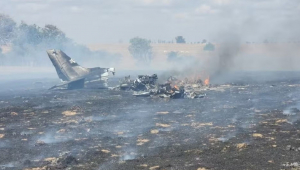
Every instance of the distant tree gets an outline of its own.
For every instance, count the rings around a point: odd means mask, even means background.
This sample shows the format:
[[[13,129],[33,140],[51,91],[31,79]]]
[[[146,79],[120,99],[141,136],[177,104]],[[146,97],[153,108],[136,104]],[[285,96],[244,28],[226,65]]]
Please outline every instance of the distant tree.
[[[172,51],[168,53],[167,61],[168,60],[170,62],[172,62],[178,60],[178,56],[179,58],[178,53],[179,52],[177,52]]]
[[[22,46],[27,45],[35,45],[39,44],[43,41],[42,32],[41,28],[34,24],[35,25],[29,25],[22,21],[17,30],[16,37],[13,42],[14,45],[18,45]]]
[[[179,52],[172,51],[168,53],[167,57],[167,61],[173,64],[185,65],[189,65],[194,62],[196,61],[194,56],[186,55],[182,54]]]
[[[184,40],[183,36],[177,36],[176,38],[175,36],[176,43],[186,43],[185,38]]]
[[[266,44],[269,43],[268,39],[266,39],[262,42]]]
[[[9,16],[2,14],[0,14],[0,45],[4,45],[10,43],[12,40],[14,36],[14,32],[16,28],[16,24],[14,20],[12,20]]]
[[[65,33],[60,30],[60,29],[53,25],[48,25],[50,24],[46,25],[45,24],[45,28],[43,28],[43,37],[45,41],[46,39],[46,42],[51,43],[55,42],[58,43],[63,43],[67,41],[67,39]]]
[[[152,48],[149,40],[137,37],[130,39],[130,44],[129,48],[128,48],[130,52],[133,57],[134,58],[140,63],[145,65],[149,65],[151,63],[152,57]]]
[[[206,41],[208,40],[204,39],[202,40],[202,44],[204,44],[208,42]]]
[[[77,61],[81,63],[88,62],[92,63],[96,63],[95,66],[98,66],[98,64],[104,64],[112,65],[116,63],[120,60],[120,54],[113,54],[103,51],[92,51],[85,46],[77,44],[70,39],[66,37],[65,33],[53,25],[45,25],[45,27],[40,27],[36,25],[26,24],[24,21],[18,24],[8,16],[0,14],[0,46],[3,45],[9,44],[10,50],[4,54],[2,53],[0,47],[0,65],[13,65],[32,66],[51,65],[51,62],[45,62],[45,49],[60,49],[65,51],[69,55]]]
[[[205,45],[203,49],[205,51],[214,51],[215,50],[215,46],[211,43],[209,43]]]

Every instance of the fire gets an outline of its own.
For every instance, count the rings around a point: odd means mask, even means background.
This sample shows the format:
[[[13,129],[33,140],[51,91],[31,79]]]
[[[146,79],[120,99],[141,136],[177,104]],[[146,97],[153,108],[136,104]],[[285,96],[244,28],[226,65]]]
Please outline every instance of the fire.
[[[204,85],[208,86],[210,83],[210,81],[209,76],[206,80],[205,78]]]
[[[176,85],[173,87],[178,90],[179,90],[178,86]]]
[[[200,72],[194,71],[196,72],[192,73],[188,76],[183,78],[184,77],[175,78],[175,79],[172,77],[168,79],[168,81],[172,86],[173,88],[179,90],[180,88],[178,87],[182,86],[185,86],[187,84],[196,84],[200,85],[209,86],[210,84],[210,78],[209,74],[208,74],[204,71]]]

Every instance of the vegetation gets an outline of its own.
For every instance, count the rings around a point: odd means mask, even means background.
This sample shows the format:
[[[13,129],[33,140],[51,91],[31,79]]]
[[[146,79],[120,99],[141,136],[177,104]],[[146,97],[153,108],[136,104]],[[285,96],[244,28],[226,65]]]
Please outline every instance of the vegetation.
[[[14,32],[16,28],[16,24],[9,16],[2,14],[0,14],[0,45],[4,45],[5,44],[10,43],[14,35]]]
[[[181,54],[178,52],[172,51],[168,53],[167,61],[171,63],[176,65],[176,67],[183,66],[185,66],[193,64],[196,60],[197,59],[193,56]]]
[[[176,43],[186,43],[185,38],[184,40],[183,36],[177,36],[176,38],[175,36]]]
[[[130,44],[129,48],[128,48],[133,58],[137,60],[138,62],[139,63],[137,64],[148,65],[151,63],[152,59],[152,48],[150,44],[151,43],[150,40],[145,39],[137,37],[130,39]]]
[[[22,21],[19,25],[7,15],[0,14],[0,45],[5,45],[10,46],[11,49],[8,53],[0,55],[1,59],[0,65],[13,65],[32,66],[36,66],[51,65],[51,63],[46,56],[46,49],[60,49],[64,51],[73,58],[79,62],[83,62],[90,61],[90,63],[94,63],[103,64],[108,64],[115,63],[119,61],[120,55],[114,54],[110,54],[104,51],[91,51],[86,47],[82,45],[77,44],[67,37],[65,33],[55,26],[53,25],[45,25],[45,27],[40,27],[36,25],[29,25]]]
[[[215,50],[215,46],[211,43],[209,43],[205,45],[203,49],[205,51],[214,51]]]
[[[263,43],[268,44],[269,42],[268,38],[267,40],[266,38],[263,42]]]
[[[172,51],[168,53],[168,55],[167,59],[169,62],[178,61],[179,59],[179,57],[178,52],[177,52]]]

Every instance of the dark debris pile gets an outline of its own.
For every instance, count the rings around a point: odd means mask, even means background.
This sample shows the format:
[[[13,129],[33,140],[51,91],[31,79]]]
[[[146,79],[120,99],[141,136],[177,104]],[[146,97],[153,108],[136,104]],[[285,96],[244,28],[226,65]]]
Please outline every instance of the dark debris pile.
[[[155,73],[152,75],[140,75],[134,80],[130,79],[130,75],[119,81],[121,83],[117,87],[111,88],[114,90],[126,90],[133,91],[133,95],[139,97],[146,97],[150,96],[154,97],[167,98],[177,99],[182,98],[193,98],[191,99],[199,98],[203,98],[206,94],[202,92],[209,87],[204,85],[201,79],[195,81],[191,81],[187,79],[183,80],[180,80],[173,76],[171,76],[161,84],[157,83],[158,77]]]

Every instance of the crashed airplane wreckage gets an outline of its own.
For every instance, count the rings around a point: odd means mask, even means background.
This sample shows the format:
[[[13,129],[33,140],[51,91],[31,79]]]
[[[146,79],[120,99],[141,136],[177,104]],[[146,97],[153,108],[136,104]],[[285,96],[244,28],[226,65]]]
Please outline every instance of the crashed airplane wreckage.
[[[58,85],[56,85],[50,88],[51,89],[61,88],[62,87],[67,86],[67,89],[78,89],[82,88],[87,84],[97,84],[96,86],[100,88],[107,88],[107,82],[109,74],[110,73],[115,74],[115,68],[102,68],[98,67],[92,68],[85,68],[76,63],[76,62],[64,53],[63,51],[59,50],[47,50],[47,53],[49,57],[55,68],[59,78],[61,79],[63,83]]]
[[[185,82],[181,81],[174,77],[169,77],[166,83],[162,84],[158,84],[157,81],[158,78],[156,74],[152,74],[154,75],[139,75],[137,79],[133,80],[130,79],[130,76],[126,76],[123,80],[120,80],[120,85],[112,89],[115,90],[132,90],[133,92],[133,96],[140,97],[146,97],[150,96],[154,97],[167,98],[177,99],[180,98],[203,98],[205,95],[202,91],[201,87],[203,87],[202,81],[200,80],[196,82],[198,84],[189,84],[189,82]],[[178,86],[176,85],[172,86],[172,84],[178,84]]]

